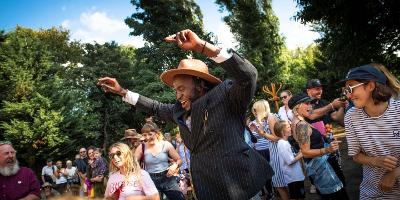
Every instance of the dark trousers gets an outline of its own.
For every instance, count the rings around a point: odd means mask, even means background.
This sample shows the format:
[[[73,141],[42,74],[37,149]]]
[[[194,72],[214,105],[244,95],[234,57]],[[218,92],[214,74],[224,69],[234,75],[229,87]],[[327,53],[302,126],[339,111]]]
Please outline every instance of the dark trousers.
[[[185,198],[178,185],[175,176],[167,177],[166,175],[167,171],[163,171],[165,172],[157,173],[149,173],[151,178],[153,181],[157,189],[160,193],[160,197],[162,200],[162,194],[166,195],[168,199],[173,200],[184,200]]]

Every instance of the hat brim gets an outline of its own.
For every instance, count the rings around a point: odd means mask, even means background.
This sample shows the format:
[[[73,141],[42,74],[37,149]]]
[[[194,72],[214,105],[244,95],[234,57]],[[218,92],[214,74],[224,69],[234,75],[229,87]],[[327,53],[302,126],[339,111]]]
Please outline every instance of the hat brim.
[[[303,103],[310,102],[314,99],[312,99],[308,96],[306,97],[305,97],[297,101],[292,105],[289,105],[289,108],[292,109],[297,105]]]
[[[375,79],[371,79],[359,78],[345,78],[347,79],[343,79],[337,82],[337,84],[341,84],[341,85],[350,80],[354,80],[365,81],[377,81]]]
[[[210,74],[205,73],[190,69],[171,69],[169,70],[164,72],[160,75],[160,79],[167,85],[171,87],[173,87],[173,78],[177,75],[189,75],[193,76],[198,77],[214,85],[221,83],[221,80],[218,78]]]
[[[142,137],[140,136],[126,136],[128,137],[124,137],[120,140],[123,140],[133,138],[139,139]]]

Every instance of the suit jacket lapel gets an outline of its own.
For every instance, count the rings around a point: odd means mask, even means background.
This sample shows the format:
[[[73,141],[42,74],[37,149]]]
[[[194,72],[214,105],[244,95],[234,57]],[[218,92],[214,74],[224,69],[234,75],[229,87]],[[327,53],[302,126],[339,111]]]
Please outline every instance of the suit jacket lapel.
[[[205,117],[207,110],[208,95],[205,95],[203,96],[193,103],[192,108],[191,114],[192,122],[192,128],[191,139],[193,147],[193,150],[196,151],[196,148],[205,132],[206,127],[202,127],[206,125]]]
[[[184,118],[183,120],[183,115],[184,115],[186,111],[182,108],[180,103],[178,101],[175,105],[175,107],[173,115],[174,121],[178,124],[182,139],[183,139],[185,146],[191,150],[191,152],[193,148],[191,140],[191,132],[187,126],[185,120]]]

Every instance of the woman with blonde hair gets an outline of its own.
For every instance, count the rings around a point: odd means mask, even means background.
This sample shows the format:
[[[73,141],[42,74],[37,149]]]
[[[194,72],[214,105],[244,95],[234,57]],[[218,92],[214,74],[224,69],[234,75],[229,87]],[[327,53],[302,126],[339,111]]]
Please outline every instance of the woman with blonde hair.
[[[292,130],[292,133],[295,133],[295,138],[299,145],[303,158],[308,176],[312,179],[315,186],[318,189],[320,197],[324,200],[339,199],[344,200],[348,199],[347,193],[341,181],[328,161],[328,155],[335,152],[339,149],[339,141],[335,140],[327,147],[325,147],[325,141],[319,131],[305,120],[305,116],[309,113],[313,111],[310,103],[312,100],[306,93],[300,93],[293,96],[289,101],[288,105],[293,111],[294,115],[291,126]]]
[[[257,140],[254,148],[269,162],[275,173],[272,178],[272,184],[271,184],[271,180],[268,180],[266,184],[266,188],[268,191],[269,198],[272,194],[272,186],[273,185],[279,193],[282,199],[289,199],[289,195],[286,187],[287,185],[284,179],[284,175],[282,170],[280,166],[280,159],[277,147],[277,141],[280,139],[273,133],[275,123],[277,122],[277,118],[270,112],[270,107],[268,101],[264,100],[259,100],[253,104],[252,110],[255,120],[249,123],[250,129],[253,133]]]
[[[110,167],[110,176],[107,185],[105,193],[105,198],[108,200],[122,200],[131,198],[136,197],[146,197],[146,199],[159,199],[159,195],[157,190],[155,186],[148,173],[140,168],[139,164],[133,157],[133,155],[129,146],[123,143],[114,143],[109,149]]]
[[[179,172],[179,166],[183,163],[179,155],[171,143],[162,139],[162,134],[160,130],[155,123],[146,123],[141,130],[142,135],[145,139],[146,143],[142,144],[136,148],[135,153],[135,159],[144,161],[145,170],[149,173],[151,178],[155,184],[157,188],[160,193],[164,193],[168,199],[184,200],[184,196],[180,189],[178,185],[177,180],[173,175]]]

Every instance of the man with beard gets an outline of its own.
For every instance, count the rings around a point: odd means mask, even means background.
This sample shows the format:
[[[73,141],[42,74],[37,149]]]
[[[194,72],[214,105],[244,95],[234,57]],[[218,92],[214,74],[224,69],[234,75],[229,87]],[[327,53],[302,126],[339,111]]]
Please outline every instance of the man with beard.
[[[191,171],[195,197],[201,200],[206,199],[249,199],[255,196],[262,188],[267,180],[272,177],[273,171],[265,159],[246,144],[243,134],[245,127],[244,121],[247,108],[255,92],[257,76],[257,71],[252,64],[234,52],[219,48],[201,39],[191,30],[184,30],[163,39],[168,42],[175,42],[181,49],[194,51],[210,58],[221,65],[233,80],[222,81],[209,73],[207,65],[198,59],[182,59],[177,69],[168,70],[161,74],[161,80],[175,90],[177,103],[173,104],[164,104],[122,88],[115,79],[107,77],[98,79],[98,84],[107,92],[112,92],[122,96],[123,100],[150,114],[157,116],[162,120],[177,123],[183,140],[191,154]]]
[[[325,135],[326,133],[325,129],[325,125],[332,122],[332,120],[337,122],[343,126],[344,114],[344,109],[345,103],[338,98],[331,103],[323,99],[322,100],[323,86],[319,79],[311,79],[307,81],[306,88],[306,92],[312,100],[311,104],[313,108],[313,113],[307,116],[307,122],[309,123],[319,130],[321,134]]]
[[[32,170],[28,168],[24,167],[20,167],[18,162],[16,158],[16,152],[11,143],[7,141],[0,141],[0,200],[16,200],[20,199],[27,200],[38,200],[40,197],[40,185],[38,180]]]
[[[120,140],[124,140],[125,142],[130,148],[133,152],[138,147],[140,143],[140,139],[142,138],[142,135],[138,133],[137,132],[135,129],[126,129],[125,132],[124,137]]]

